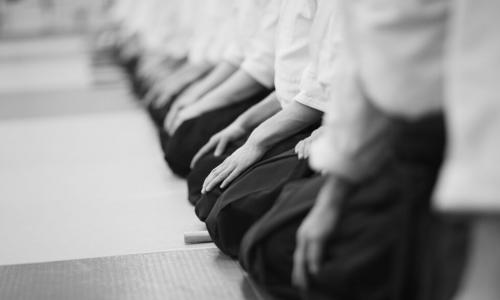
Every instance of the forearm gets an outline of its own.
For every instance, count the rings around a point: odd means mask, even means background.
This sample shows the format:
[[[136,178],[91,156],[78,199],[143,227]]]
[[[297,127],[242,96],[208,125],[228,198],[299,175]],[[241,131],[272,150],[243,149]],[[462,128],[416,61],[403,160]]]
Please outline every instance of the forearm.
[[[332,209],[336,210],[341,206],[343,201],[352,188],[352,184],[336,176],[332,175],[328,175],[316,201],[315,206],[318,209]]]
[[[208,75],[195,86],[190,91],[194,97],[198,98],[203,96],[218,86],[226,80],[237,71],[237,67],[227,62],[222,62],[216,66],[214,70],[211,71],[209,75]]]
[[[241,102],[246,100],[250,97],[266,90],[267,89],[263,86],[244,71],[238,70],[228,79],[216,88],[204,96],[195,104],[200,112],[207,112]]]
[[[384,165],[391,155],[391,151],[392,139],[397,126],[392,119],[367,104],[354,114],[333,113],[325,118],[325,129],[321,137],[316,140],[311,147],[311,152],[310,163],[313,168],[320,171],[329,173],[354,183],[361,181],[377,171],[380,167]]]
[[[241,128],[247,132],[250,132],[262,123],[280,111],[281,107],[276,97],[275,91],[265,99],[250,108],[237,118],[232,124]]]
[[[169,85],[169,89],[175,93],[180,92],[183,88],[197,79],[210,70],[211,66],[207,64],[201,65],[195,65],[188,63],[186,63],[177,70],[166,79],[166,81]]]
[[[294,102],[285,109],[282,110],[258,126],[252,133],[247,142],[260,146],[267,150],[279,142],[287,138],[320,121],[321,120],[322,112],[304,105],[297,102]]]

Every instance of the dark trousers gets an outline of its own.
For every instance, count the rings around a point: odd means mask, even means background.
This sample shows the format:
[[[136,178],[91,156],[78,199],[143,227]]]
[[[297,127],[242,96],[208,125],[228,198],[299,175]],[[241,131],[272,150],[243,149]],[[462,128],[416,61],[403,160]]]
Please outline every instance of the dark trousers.
[[[293,149],[299,141],[309,136],[316,127],[311,127],[281,142],[261,160],[252,166],[237,178],[224,190],[217,188],[210,192],[203,195],[197,203],[195,211],[200,219],[204,221],[211,236],[217,246],[226,254],[234,257],[238,255],[241,240],[248,229],[262,216],[270,209],[280,193],[282,188],[290,181],[310,176],[313,174],[306,160],[299,160]]]
[[[319,274],[310,277],[310,291],[302,295],[291,285],[291,276],[296,232],[313,205],[324,179],[320,177],[294,182],[286,186],[274,207],[247,232],[241,245],[240,262],[253,278],[269,288],[272,293],[285,299],[343,299],[406,300],[417,299],[448,300],[456,289],[464,262],[466,229],[462,224],[438,222],[430,211],[429,203],[442,159],[444,144],[444,124],[441,116],[433,116],[414,123],[399,123],[393,142],[393,157],[376,174],[356,185],[340,207],[338,223],[333,234],[326,245],[324,261]],[[452,246],[458,246],[451,252]]]
[[[266,97],[267,92],[250,98],[242,102],[205,113],[200,116],[187,121],[182,124],[172,136],[168,135],[163,129],[160,135],[165,160],[172,171],[177,175],[185,178],[191,172],[190,163],[194,156],[208,141],[212,136],[229,125],[239,116],[249,108]]]

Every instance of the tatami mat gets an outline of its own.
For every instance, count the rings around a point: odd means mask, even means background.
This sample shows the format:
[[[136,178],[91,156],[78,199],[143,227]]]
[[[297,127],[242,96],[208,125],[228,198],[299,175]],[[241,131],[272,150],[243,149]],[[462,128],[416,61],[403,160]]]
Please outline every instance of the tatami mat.
[[[0,46],[0,299],[77,299],[259,299],[255,287],[245,276],[237,262],[220,254],[213,244],[184,245],[184,232],[204,230],[204,225],[197,220],[187,199],[185,182],[172,174],[165,165],[156,130],[144,110],[132,100],[129,92],[120,85],[120,78],[113,69],[89,73],[89,57],[79,40],[56,39],[52,41],[43,40]],[[25,49],[39,45],[38,51]],[[92,87],[91,82],[105,83]]]
[[[90,87],[91,83],[92,74],[90,59],[88,52],[85,48],[85,40],[81,37],[76,37],[52,38],[45,38],[11,41],[3,39],[0,43],[0,93],[57,90],[66,90]]]
[[[44,37],[25,39],[2,39],[0,43],[0,61],[15,61],[19,59],[34,58],[42,59],[53,58],[72,55],[73,56],[82,56],[82,54],[87,52],[88,47],[85,39],[79,36],[63,36],[59,37],[55,36],[50,38]]]
[[[111,88],[77,89],[61,91],[27,92],[21,92],[0,93],[0,121],[9,119],[18,120],[27,118],[42,117],[72,116],[75,115],[86,115],[96,113],[102,113],[117,112],[127,110],[138,110],[138,104],[132,101],[132,97],[125,87],[119,87],[115,86]]]
[[[139,109],[131,111],[48,118],[13,120],[0,122],[0,135],[2,142],[0,149],[0,238],[0,264],[35,262],[159,251],[183,247],[183,232],[202,229],[202,225],[197,221],[186,199],[185,183],[171,174],[166,167],[158,143],[156,133],[145,113]]]
[[[184,300],[200,299],[209,300],[262,299],[252,284],[245,276],[238,264],[234,261],[222,255],[215,249],[195,249],[197,250],[170,251],[162,253],[146,254],[72,261],[0,267],[0,299],[49,300],[91,300],[101,299],[114,300],[139,299],[161,299]]]
[[[40,59],[42,58],[28,58],[20,60],[8,61],[0,61],[0,93],[35,91],[58,90],[64,90],[84,88],[91,85],[90,63],[83,54],[82,56],[70,56]]]

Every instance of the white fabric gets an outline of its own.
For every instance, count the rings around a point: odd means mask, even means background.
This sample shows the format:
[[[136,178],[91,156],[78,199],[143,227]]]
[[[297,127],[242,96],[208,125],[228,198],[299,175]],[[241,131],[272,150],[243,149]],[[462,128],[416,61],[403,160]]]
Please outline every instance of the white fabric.
[[[351,40],[349,44],[356,61],[363,86],[372,101],[379,107],[389,113],[410,118],[417,118],[428,113],[440,110],[442,106],[443,96],[442,84],[444,44],[445,36],[444,16],[448,0],[442,1],[410,0],[354,0],[344,2],[347,25],[347,31],[346,36]]]
[[[231,22],[232,4],[232,0],[196,0],[196,8],[192,9],[196,11],[195,18],[191,21],[196,24],[194,35],[190,48],[189,57],[190,62],[197,64],[208,63],[214,64],[222,60],[225,49],[230,42],[232,37],[232,29],[230,26]]]
[[[302,75],[308,64],[310,59],[309,46],[311,29],[314,18],[316,14],[317,4],[317,0],[297,0],[293,1],[282,1],[280,17],[278,24],[278,33],[276,37],[275,79],[276,95],[282,106],[285,107],[294,101],[295,96],[299,93]]]
[[[318,80],[322,86],[326,83],[326,89],[330,100],[323,124],[325,128],[322,135],[314,141],[311,147],[310,163],[313,168],[319,171],[324,171],[349,180],[353,182],[358,182],[376,170],[386,157],[389,137],[388,131],[391,127],[391,122],[389,118],[372,104],[365,96],[359,76],[360,67],[353,52],[353,47],[349,47],[342,38],[346,33],[342,20],[337,19],[338,24],[334,22],[330,24],[332,32],[326,34],[331,38],[324,42],[332,48],[325,46],[324,51],[320,51],[321,63],[328,67],[318,70]],[[339,18],[345,16],[343,9]],[[356,19],[351,19],[350,24],[355,23]],[[350,38],[351,43],[356,39]]]
[[[358,75],[355,65],[346,48],[342,47],[339,52],[338,61],[336,66],[338,75],[331,87],[330,94],[331,99],[323,123],[325,127],[321,136],[311,144],[310,164],[315,170],[327,172],[349,180],[356,183],[369,175],[384,161],[385,155],[391,152],[385,150],[389,147],[386,139],[390,136],[386,133],[392,122],[365,98],[357,76]]]
[[[343,75],[337,72],[342,69],[336,66],[338,53],[342,40],[341,22],[337,0],[318,0],[318,7],[316,16],[312,25],[309,47],[310,49],[310,62],[302,75],[300,86],[300,93],[295,97],[295,101],[324,112],[330,98],[328,95],[329,86],[332,85],[336,77]]]
[[[138,3],[137,1],[129,0],[118,0],[116,1],[115,1],[110,13],[110,17],[111,17],[113,21],[120,24],[126,21],[133,16],[134,6]]]
[[[176,11],[175,18],[175,30],[173,30],[173,35],[170,36],[165,40],[163,48],[166,55],[175,58],[186,58],[190,50],[190,46],[193,38],[196,15],[196,8],[199,0],[181,0],[183,1],[172,0],[176,3],[175,6]]]
[[[252,38],[256,35],[259,28],[259,25],[265,12],[268,1],[262,0],[234,0],[233,2],[232,22],[230,25],[233,29],[231,42],[224,52],[224,60],[225,60],[236,66],[240,66],[245,58],[245,50]]]
[[[240,68],[246,72],[256,80],[266,87],[271,88],[274,86],[274,70],[275,48],[275,39],[277,27],[279,19],[281,4],[281,0],[276,0],[267,2],[257,33],[251,40],[246,48],[245,55],[245,59],[242,63]]]
[[[176,22],[177,8],[176,1],[172,0],[154,0],[149,9],[149,21],[147,25],[147,28],[143,34],[142,40],[146,49],[151,52],[163,52],[163,47],[176,32],[177,26]]]
[[[500,10],[500,3],[492,0],[469,1],[461,0],[448,1],[402,0],[344,0],[348,22],[346,22],[350,48],[345,53],[354,57],[349,74],[332,92],[332,107],[324,121],[331,131],[313,145],[312,165],[358,180],[374,167],[363,162],[377,163],[383,161],[385,137],[391,122],[383,117],[387,114],[412,119],[444,108],[448,129],[448,148],[445,163],[435,193],[435,207],[443,211],[498,213],[500,209],[500,169],[497,165],[500,148],[500,97],[497,90],[500,83],[500,39],[495,31],[498,22],[495,13]],[[377,108],[370,105],[361,92],[366,92]],[[320,156],[331,157],[327,162],[316,161]]]
[[[500,148],[500,38],[498,34],[500,2],[493,0],[478,0],[472,1],[454,0],[449,10],[453,13],[451,25],[449,63],[446,74],[447,78],[445,106],[449,136],[447,156],[435,195],[436,207],[442,210],[500,213],[500,168],[499,164]]]

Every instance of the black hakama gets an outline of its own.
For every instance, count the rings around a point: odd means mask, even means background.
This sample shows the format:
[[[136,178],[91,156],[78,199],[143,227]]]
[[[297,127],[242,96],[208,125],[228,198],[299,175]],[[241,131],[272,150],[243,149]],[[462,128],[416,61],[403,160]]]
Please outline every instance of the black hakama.
[[[317,126],[314,126],[281,142],[261,160],[252,166],[237,178],[224,190],[217,188],[201,197],[197,203],[195,210],[199,218],[205,222],[210,235],[217,246],[225,253],[234,257],[238,255],[241,240],[248,229],[271,208],[284,186],[291,181],[311,176],[313,172],[309,167],[306,160],[299,160],[294,150],[295,145],[301,140],[308,137]]]
[[[164,132],[160,135],[165,160],[169,166],[173,173],[181,177],[185,177],[191,172],[190,164],[194,156],[209,140],[214,135],[228,126],[238,117],[248,109],[266,97],[268,92],[253,96],[239,103],[218,109],[205,113],[198,117],[186,121],[177,129],[175,133],[171,136]]]
[[[444,145],[444,127],[441,117],[430,117],[413,124],[401,124],[394,138],[392,158],[375,174],[355,186],[352,191],[340,205],[338,223],[326,246],[324,259],[319,274],[310,277],[310,291],[302,295],[291,283],[296,234],[300,225],[312,207],[324,180],[320,177],[291,183],[284,188],[275,206],[248,231],[243,240],[240,251],[240,262],[250,275],[276,295],[288,299],[338,299],[409,300],[413,299],[440,300],[451,299],[437,296],[454,294],[464,261],[464,247],[451,250],[451,245],[463,245],[466,229],[455,225],[450,236],[450,227],[443,223],[431,222],[430,200],[441,162]],[[441,273],[456,273],[445,282],[434,282],[440,279],[438,274],[428,271],[437,268],[441,267]],[[443,243],[447,245],[448,252],[444,251]],[[425,286],[431,280],[433,287]],[[429,298],[421,298],[423,292]],[[434,234],[424,237],[433,230]],[[436,257],[442,259],[438,263]]]

